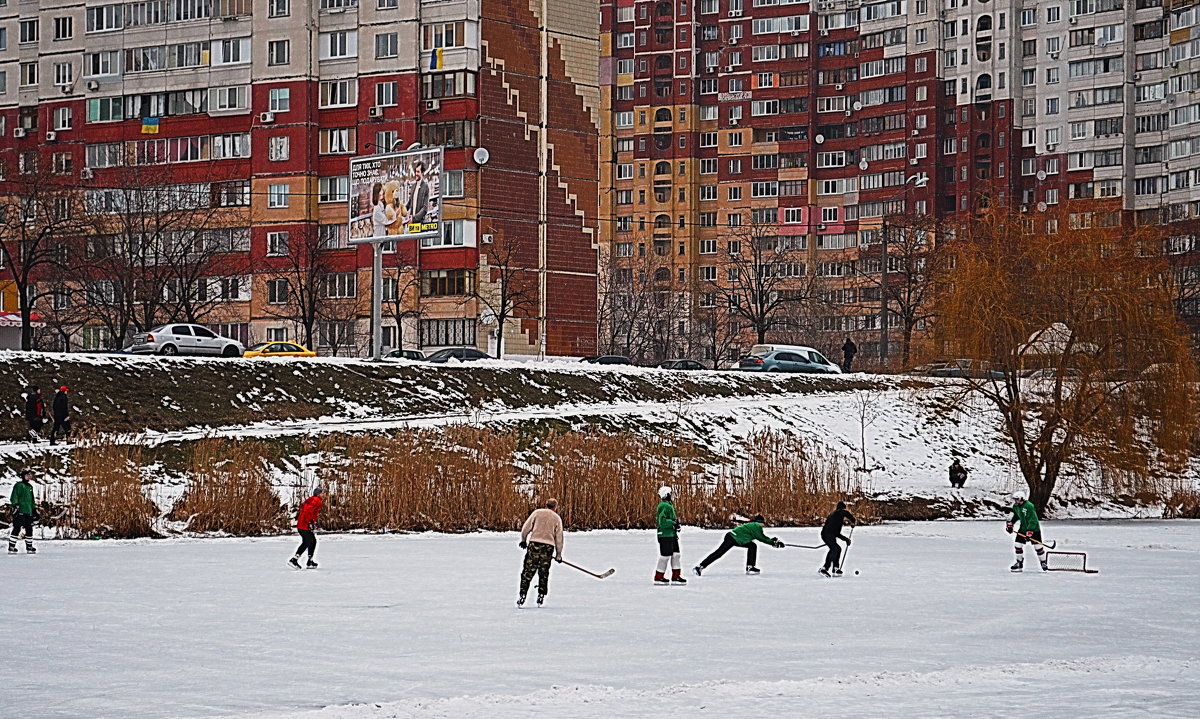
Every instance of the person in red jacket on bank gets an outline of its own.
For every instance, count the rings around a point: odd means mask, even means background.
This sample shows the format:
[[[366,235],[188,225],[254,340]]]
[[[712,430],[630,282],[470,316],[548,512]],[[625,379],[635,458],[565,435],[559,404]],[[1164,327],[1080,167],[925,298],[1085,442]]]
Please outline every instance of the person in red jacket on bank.
[[[313,561],[316,545],[316,537],[313,530],[320,510],[323,505],[323,490],[320,486],[313,490],[312,496],[303,503],[298,513],[297,529],[301,537],[301,543],[295,555],[288,562],[297,569],[301,569],[299,559],[306,550],[308,555],[307,568],[315,568],[319,565]]]

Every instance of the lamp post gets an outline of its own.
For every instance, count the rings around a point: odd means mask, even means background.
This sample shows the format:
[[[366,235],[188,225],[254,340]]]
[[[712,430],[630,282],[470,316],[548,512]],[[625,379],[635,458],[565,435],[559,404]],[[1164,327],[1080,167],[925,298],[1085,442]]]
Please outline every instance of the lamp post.
[[[882,219],[880,301],[880,341],[879,356],[881,367],[887,368],[889,354],[889,303],[888,292],[889,254],[888,241],[889,235],[888,216],[885,212]],[[906,178],[900,197],[905,199],[910,189],[924,187],[928,182],[928,178],[922,174],[913,174]]]

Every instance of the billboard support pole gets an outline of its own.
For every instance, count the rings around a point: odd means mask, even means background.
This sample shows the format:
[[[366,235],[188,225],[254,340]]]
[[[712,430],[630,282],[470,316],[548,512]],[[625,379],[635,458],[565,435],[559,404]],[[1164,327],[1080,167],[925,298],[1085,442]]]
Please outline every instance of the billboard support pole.
[[[373,260],[372,265],[372,301],[371,312],[372,334],[372,359],[378,361],[382,359],[382,298],[383,276],[382,262],[383,256],[383,243],[372,243]]]

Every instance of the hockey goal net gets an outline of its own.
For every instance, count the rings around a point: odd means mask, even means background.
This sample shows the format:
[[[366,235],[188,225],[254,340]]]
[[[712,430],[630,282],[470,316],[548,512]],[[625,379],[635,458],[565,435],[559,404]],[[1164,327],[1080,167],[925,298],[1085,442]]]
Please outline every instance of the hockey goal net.
[[[1049,571],[1068,571],[1086,573],[1098,573],[1097,569],[1087,568],[1087,554],[1083,552],[1056,551],[1050,550],[1046,552],[1047,558],[1047,566]]]

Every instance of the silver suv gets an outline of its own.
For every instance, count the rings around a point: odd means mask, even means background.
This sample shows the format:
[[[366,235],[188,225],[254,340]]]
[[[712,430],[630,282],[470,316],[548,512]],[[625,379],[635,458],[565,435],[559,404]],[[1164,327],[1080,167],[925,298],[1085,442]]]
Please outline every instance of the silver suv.
[[[193,324],[171,324],[157,327],[147,332],[135,334],[129,350],[134,353],[172,355],[186,354],[211,355],[226,357],[241,357],[245,349],[240,342],[219,335],[204,326]]]

